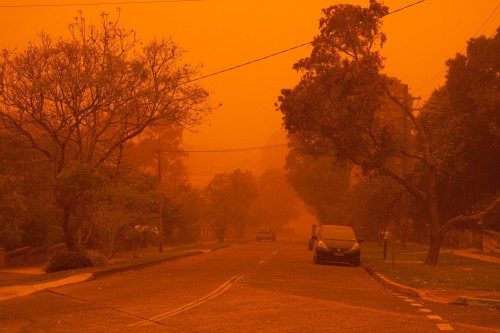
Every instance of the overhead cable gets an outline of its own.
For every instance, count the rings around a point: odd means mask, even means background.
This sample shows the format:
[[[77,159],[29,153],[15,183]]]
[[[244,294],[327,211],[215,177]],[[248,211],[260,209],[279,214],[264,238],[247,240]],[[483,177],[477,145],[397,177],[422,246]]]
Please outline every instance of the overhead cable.
[[[163,150],[160,152],[173,153],[219,153],[238,152],[242,152],[256,150],[262,150],[280,148],[287,147],[286,143],[282,144],[279,144],[262,146],[250,147],[243,148],[225,149],[200,150]]]
[[[413,92],[419,91],[420,90],[427,86],[439,77],[440,77],[442,73],[446,70],[446,66],[445,66],[434,76],[428,81],[419,87],[413,90]],[[472,37],[473,38],[477,36],[483,28],[494,15],[500,6],[500,3],[499,3],[488,17],[482,24],[478,29],[476,32]],[[459,53],[463,52],[467,45],[466,45],[464,46],[463,46]]]
[[[288,48],[284,50],[273,53],[250,61],[224,69],[205,75],[199,77],[182,83],[185,84],[201,80],[210,77],[214,76],[246,66],[255,63],[274,57],[311,44],[316,41],[322,39],[320,38],[315,40],[304,43]],[[413,3],[390,12],[380,17],[381,18],[385,17],[390,15],[404,10],[417,5],[426,1],[427,0],[421,0]],[[340,31],[343,32],[357,27],[365,23],[358,23],[358,24],[348,27]]]
[[[142,1],[128,1],[106,2],[101,2],[79,3],[57,4],[36,4],[14,5],[0,5],[0,8],[23,8],[44,7],[58,7],[81,6],[86,6],[109,5],[117,5],[140,4],[147,4],[166,3],[189,2],[201,2],[205,0],[144,0]]]

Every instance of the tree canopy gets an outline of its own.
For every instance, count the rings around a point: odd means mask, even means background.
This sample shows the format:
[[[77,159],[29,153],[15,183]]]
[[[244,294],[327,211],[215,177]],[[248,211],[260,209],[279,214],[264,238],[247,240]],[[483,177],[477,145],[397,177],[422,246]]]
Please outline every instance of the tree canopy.
[[[324,15],[320,21],[320,33],[314,40],[310,56],[297,62],[293,67],[302,74],[300,82],[292,89],[284,89],[279,99],[278,109],[283,113],[283,123],[288,132],[294,137],[305,152],[319,156],[328,156],[338,163],[348,162],[361,167],[365,176],[387,176],[421,201],[426,208],[430,226],[430,244],[426,264],[437,265],[442,239],[449,225],[461,221],[474,221],[485,214],[474,214],[466,218],[453,218],[443,221],[442,204],[439,197],[440,183],[436,153],[431,129],[426,127],[422,117],[412,109],[412,98],[408,93],[407,87],[395,78],[389,78],[382,73],[383,59],[379,52],[386,39],[385,35],[381,30],[381,18],[387,14],[388,8],[373,0],[367,8],[350,5],[335,5],[323,10]],[[498,86],[493,86],[493,96],[498,96]],[[498,77],[498,71],[493,70],[489,77]],[[411,142],[416,134],[419,142]],[[480,89],[474,91],[480,95],[484,91]],[[450,67],[450,78],[454,70]],[[484,93],[489,94],[487,88]]]
[[[237,169],[230,173],[224,173],[216,174],[203,191],[204,205],[204,220],[211,224],[220,241],[224,241],[227,232],[231,230],[236,237],[242,237],[245,225],[245,218],[251,205],[259,195],[256,180],[251,172]]]
[[[310,207],[312,207],[320,222],[324,224],[330,224],[334,221],[338,220],[338,216],[334,216],[334,206],[340,202],[348,189],[349,185],[349,172],[346,168],[335,166],[331,158],[327,156],[318,157],[314,157],[300,152],[300,149],[291,149],[286,159],[287,181],[291,184],[298,196]]]
[[[498,32],[489,39],[483,36],[469,40],[465,54],[459,54],[445,62],[448,68],[445,84],[434,92],[421,111],[420,117],[431,142],[433,154],[440,181],[440,199],[443,205],[442,214],[445,219],[477,210],[477,205],[485,205],[497,194],[500,187],[500,180],[497,175],[500,165],[500,120],[499,116],[500,102],[498,95],[500,87],[500,60],[498,56],[500,49],[500,35]]]
[[[40,34],[38,43],[31,43],[22,51],[12,50],[3,52],[0,61],[0,126],[8,136],[16,139],[17,148],[28,148],[40,152],[53,166],[54,178],[74,161],[112,176],[119,168],[124,144],[133,139],[149,127],[175,125],[187,127],[197,124],[211,108],[207,102],[208,92],[190,81],[198,69],[182,62],[182,51],[171,39],[156,39],[148,43],[142,44],[134,31],[120,27],[118,19],[114,20],[103,14],[99,25],[90,25],[82,16],[69,25],[70,37],[55,39],[45,34]],[[66,198],[59,201],[64,212],[62,224],[66,233],[66,243],[70,249],[74,248],[75,229],[71,225],[71,215],[76,208],[68,202],[77,202]]]
[[[258,196],[252,204],[246,220],[246,226],[256,228],[264,226],[269,226],[278,232],[282,232],[287,231],[287,224],[298,217],[298,212],[296,207],[297,199],[293,190],[286,180],[284,169],[272,168],[264,171],[257,179],[256,183],[258,192]]]

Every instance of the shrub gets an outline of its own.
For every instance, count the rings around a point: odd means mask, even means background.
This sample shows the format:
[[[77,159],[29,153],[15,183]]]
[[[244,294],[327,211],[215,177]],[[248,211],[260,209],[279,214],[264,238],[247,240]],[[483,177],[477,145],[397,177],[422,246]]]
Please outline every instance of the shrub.
[[[108,258],[101,252],[97,250],[88,250],[86,251],[85,252],[86,256],[90,259],[94,267],[95,266],[103,266],[107,264]]]
[[[54,272],[65,270],[82,268],[87,267],[92,267],[93,263],[92,261],[85,252],[77,251],[71,251],[67,252],[63,252],[57,253],[50,258],[48,265],[45,269],[47,273]]]

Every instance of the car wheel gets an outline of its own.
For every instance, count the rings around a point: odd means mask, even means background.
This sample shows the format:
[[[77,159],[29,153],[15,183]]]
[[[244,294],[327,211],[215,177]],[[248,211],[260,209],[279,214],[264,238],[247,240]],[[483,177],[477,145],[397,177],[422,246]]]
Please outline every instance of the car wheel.
[[[352,266],[357,267],[361,265],[359,264],[361,264],[359,259],[356,260],[352,262]]]

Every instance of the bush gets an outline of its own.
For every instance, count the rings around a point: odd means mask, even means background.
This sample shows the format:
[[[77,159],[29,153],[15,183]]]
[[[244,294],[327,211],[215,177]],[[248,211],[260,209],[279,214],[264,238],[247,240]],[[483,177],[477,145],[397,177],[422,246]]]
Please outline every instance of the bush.
[[[86,255],[91,261],[94,267],[95,266],[105,266],[108,260],[108,258],[101,252],[97,250],[87,250],[85,253]]]
[[[68,252],[63,252],[57,253],[50,258],[48,265],[44,270],[48,273],[66,270],[75,269],[93,266],[93,262],[85,252],[79,251],[70,251]]]

